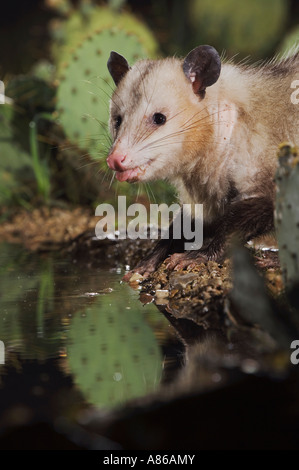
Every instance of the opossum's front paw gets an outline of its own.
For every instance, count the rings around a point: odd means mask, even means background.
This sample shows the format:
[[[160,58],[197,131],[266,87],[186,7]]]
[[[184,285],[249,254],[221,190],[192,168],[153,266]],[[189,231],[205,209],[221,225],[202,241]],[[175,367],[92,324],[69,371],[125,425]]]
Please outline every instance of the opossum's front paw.
[[[167,258],[165,262],[167,269],[172,270],[181,270],[187,268],[192,268],[199,264],[207,262],[208,260],[207,256],[201,253],[187,252],[189,253],[175,253]]]
[[[156,264],[150,262],[150,261],[146,261],[148,262],[141,263],[131,270],[124,275],[122,279],[125,282],[130,282],[131,278],[135,275],[134,274],[142,276],[142,279],[146,279],[150,274],[156,270]]]

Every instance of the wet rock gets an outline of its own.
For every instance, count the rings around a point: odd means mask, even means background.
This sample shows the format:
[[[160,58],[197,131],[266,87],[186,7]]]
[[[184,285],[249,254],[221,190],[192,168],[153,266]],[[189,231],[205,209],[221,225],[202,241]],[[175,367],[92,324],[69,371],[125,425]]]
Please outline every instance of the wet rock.
[[[187,269],[180,271],[169,271],[164,263],[158,269],[158,270],[142,283],[142,291],[150,293],[155,296],[155,302],[160,305],[167,304],[167,309],[177,318],[185,318],[191,320],[208,328],[209,326],[214,327],[223,321],[221,312],[224,310],[224,301],[232,286],[230,276],[230,264],[228,260],[221,265],[211,261],[205,264],[201,264],[191,269]],[[168,292],[168,298],[165,297],[161,304],[161,297],[157,297],[156,293],[162,290]],[[159,289],[155,288],[159,285]]]
[[[140,302],[145,305],[149,303],[152,303],[154,300],[154,296],[151,295],[146,293],[141,293],[139,297]]]
[[[191,288],[194,280],[195,282],[198,277],[198,273],[191,273],[193,272],[187,273],[174,272],[170,274],[169,283],[171,291],[177,289],[175,290],[180,290],[180,289],[184,290],[187,286],[191,284]]]
[[[129,281],[129,283],[136,283],[136,282],[138,283],[142,281],[143,280],[143,276],[142,275],[138,273],[134,273],[131,277]]]

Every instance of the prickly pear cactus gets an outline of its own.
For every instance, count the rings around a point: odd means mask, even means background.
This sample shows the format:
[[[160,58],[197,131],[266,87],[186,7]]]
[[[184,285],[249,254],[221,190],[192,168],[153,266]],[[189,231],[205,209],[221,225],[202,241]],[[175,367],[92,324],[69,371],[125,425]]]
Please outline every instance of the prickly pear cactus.
[[[252,55],[261,58],[265,54],[269,53],[276,44],[278,38],[283,30],[287,16],[288,6],[286,0],[252,0],[246,3],[246,8],[243,3],[238,0],[194,0],[189,3],[189,11],[190,21],[193,28],[192,36],[195,44],[211,44],[220,51],[225,51],[228,56],[236,53],[242,56]]]
[[[87,8],[81,1],[78,8],[69,11],[66,19],[59,21],[55,20],[52,24],[51,28],[53,41],[52,50],[52,56],[57,68],[58,74],[60,74],[62,65],[69,61],[69,56],[77,46],[89,36],[102,29],[114,29],[112,28],[122,29],[138,37],[149,57],[155,57],[158,53],[158,43],[149,28],[133,14],[123,11],[120,13],[108,7],[102,6],[98,6],[90,4]]]
[[[293,285],[299,282],[299,182],[299,159],[298,148],[288,143],[283,143],[280,147],[278,153],[279,164],[276,175],[276,197],[275,220],[276,229],[279,248],[279,255],[285,283],[287,290],[291,289]]]
[[[69,59],[69,64],[65,69],[57,91],[57,107],[60,121],[69,140],[75,144],[81,149],[86,150],[94,158],[98,158],[107,153],[109,146],[107,127],[109,112],[109,100],[114,88],[113,82],[107,69],[107,61],[112,50],[116,51],[125,56],[129,64],[146,55],[144,48],[137,37],[121,30],[115,30],[106,29],[89,36],[75,51]]]
[[[153,391],[159,385],[162,368],[162,359],[159,346],[153,332],[144,320],[143,312],[133,309],[126,309],[126,300],[120,297],[111,299],[109,294],[98,299],[91,307],[77,313],[70,323],[67,341],[67,353],[70,371],[73,375],[76,383],[90,404],[101,408],[112,407],[123,403],[128,400],[142,396]]]

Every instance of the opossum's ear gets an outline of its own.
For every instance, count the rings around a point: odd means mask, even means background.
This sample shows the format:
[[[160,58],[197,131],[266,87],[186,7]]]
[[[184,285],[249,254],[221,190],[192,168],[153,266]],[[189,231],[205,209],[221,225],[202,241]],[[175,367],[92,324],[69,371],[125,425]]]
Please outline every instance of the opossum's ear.
[[[195,94],[199,94],[204,98],[206,87],[213,85],[218,80],[221,69],[221,61],[218,52],[211,46],[203,45],[195,48],[187,55],[183,63],[183,70],[187,78],[191,81],[193,90]]]
[[[112,51],[108,60],[107,65],[109,71],[116,85],[118,85],[120,81],[128,71],[130,67],[126,59],[121,55],[113,51]]]

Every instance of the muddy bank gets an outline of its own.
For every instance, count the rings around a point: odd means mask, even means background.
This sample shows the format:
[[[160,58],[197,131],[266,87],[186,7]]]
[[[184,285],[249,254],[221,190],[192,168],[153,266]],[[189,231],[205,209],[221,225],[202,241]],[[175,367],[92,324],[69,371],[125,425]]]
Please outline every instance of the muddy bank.
[[[4,208],[1,213],[0,234],[0,241],[23,245],[28,251],[38,251],[57,250],[69,243],[80,234],[87,230],[92,230],[95,226],[95,220],[91,210],[84,208],[74,208],[73,210],[56,207],[52,208],[46,207],[41,207],[31,211],[25,210],[19,210],[7,217],[7,213]]]

